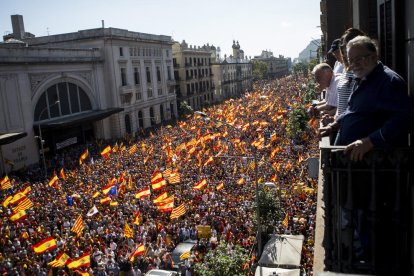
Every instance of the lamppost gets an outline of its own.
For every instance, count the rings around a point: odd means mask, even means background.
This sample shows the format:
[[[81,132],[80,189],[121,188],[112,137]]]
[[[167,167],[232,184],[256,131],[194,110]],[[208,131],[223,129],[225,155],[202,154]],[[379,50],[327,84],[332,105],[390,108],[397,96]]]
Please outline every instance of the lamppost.
[[[261,233],[261,222],[260,218],[259,201],[259,195],[258,174],[258,170],[257,153],[255,148],[251,147],[253,155],[253,160],[255,165],[254,167],[255,189],[256,205],[257,233],[256,238],[258,245],[258,258],[260,258],[262,252]],[[248,139],[244,132],[232,125],[227,123],[227,122],[215,119],[211,117],[205,113],[200,111],[195,111],[195,115],[196,114],[204,118],[208,118],[215,122],[217,122],[227,126],[235,130],[241,134],[242,138],[244,138]],[[246,158],[250,158],[247,155]]]
[[[40,135],[34,138],[39,138],[40,142],[42,158],[43,160],[44,175],[46,178],[47,174],[47,169],[45,159],[44,147],[44,143],[45,141],[43,139],[41,129],[41,124],[39,123],[38,126],[38,134]],[[58,99],[56,102],[55,102],[51,105],[45,107],[40,113],[38,119],[39,122],[40,120],[44,112],[60,102]]]

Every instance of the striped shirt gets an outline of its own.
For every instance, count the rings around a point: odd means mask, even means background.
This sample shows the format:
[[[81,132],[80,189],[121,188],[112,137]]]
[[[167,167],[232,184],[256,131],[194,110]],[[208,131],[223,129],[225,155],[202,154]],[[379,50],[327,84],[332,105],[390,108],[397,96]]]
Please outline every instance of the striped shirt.
[[[348,101],[351,94],[352,93],[355,82],[354,76],[352,72],[350,71],[349,71],[345,73],[338,76],[337,91],[337,116],[343,114],[348,106]]]
[[[330,83],[329,87],[326,88],[325,100],[327,105],[335,107],[337,106],[337,86],[338,76],[333,75]]]

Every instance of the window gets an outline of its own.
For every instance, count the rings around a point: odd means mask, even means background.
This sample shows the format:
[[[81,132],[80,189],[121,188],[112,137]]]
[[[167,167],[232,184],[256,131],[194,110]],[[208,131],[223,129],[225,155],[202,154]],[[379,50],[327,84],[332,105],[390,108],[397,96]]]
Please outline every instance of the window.
[[[147,96],[148,98],[152,98],[153,94],[152,88],[150,86],[147,91]]]
[[[137,101],[142,99],[142,94],[139,92],[138,91],[135,95],[136,97],[136,101]]]
[[[166,53],[166,57],[169,57],[169,50],[167,48]]]
[[[129,51],[130,56],[133,56],[133,48],[131,47],[130,46]]]
[[[135,67],[134,70],[134,83],[135,85],[139,85],[140,84],[140,80],[139,71],[137,67]]]
[[[167,73],[168,77],[167,75],[169,81],[170,79],[171,81],[171,66],[167,66]]]
[[[158,90],[158,95],[162,95],[163,93],[162,89],[160,87]]]
[[[150,67],[146,67],[146,73],[147,83],[151,83],[151,78]]]
[[[78,113],[90,110],[92,110],[92,105],[87,95],[82,88],[72,83],[62,82],[49,87],[43,92],[36,105],[34,113],[34,117],[35,121],[40,121]]]
[[[127,84],[126,72],[126,68],[121,68],[121,82],[122,86],[126,86]]]
[[[119,49],[119,53],[122,58],[123,55],[123,49],[121,46]]]
[[[190,84],[187,84],[187,94],[191,93]]]
[[[157,81],[160,82],[161,82],[161,76],[160,67],[158,66],[156,67],[157,73]]]

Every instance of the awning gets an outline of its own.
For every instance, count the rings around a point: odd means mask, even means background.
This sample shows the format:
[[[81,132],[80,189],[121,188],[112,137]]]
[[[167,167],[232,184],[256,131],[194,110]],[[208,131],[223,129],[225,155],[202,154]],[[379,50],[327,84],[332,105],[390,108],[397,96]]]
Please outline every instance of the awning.
[[[15,133],[8,133],[0,134],[0,145],[3,145],[11,143],[24,137],[28,135],[27,134],[26,132],[19,132]]]
[[[62,117],[51,120],[44,122],[40,122],[41,129],[58,129],[76,125],[83,123],[93,122],[94,121],[101,120],[113,114],[118,113],[124,110],[123,108],[111,108],[103,110],[94,110],[90,112],[82,113],[73,116],[67,117]],[[34,123],[34,127],[38,127],[40,123]]]

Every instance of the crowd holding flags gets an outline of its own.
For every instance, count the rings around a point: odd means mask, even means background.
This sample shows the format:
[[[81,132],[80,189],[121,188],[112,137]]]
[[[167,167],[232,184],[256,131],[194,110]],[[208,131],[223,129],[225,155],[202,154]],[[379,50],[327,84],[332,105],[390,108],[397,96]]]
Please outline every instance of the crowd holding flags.
[[[57,247],[57,243],[56,241],[53,237],[49,237],[45,239],[33,246],[33,249],[36,254],[41,254],[47,251],[58,248]]]
[[[135,238],[118,244],[118,249],[113,252],[118,256],[129,257],[131,261],[138,256],[144,255],[150,244],[165,245],[175,242],[177,233],[171,233],[171,226],[188,225],[188,230],[193,230],[194,224],[205,221],[215,221],[219,226],[232,225],[247,225],[246,230],[239,233],[231,233],[225,238],[238,242],[254,233],[249,227],[255,223],[250,210],[245,210],[242,203],[252,200],[251,190],[254,185],[252,174],[254,169],[259,168],[260,179],[266,181],[271,180],[286,181],[287,177],[280,177],[287,170],[294,172],[294,161],[280,162],[281,158],[288,156],[289,145],[280,143],[280,135],[271,135],[271,144],[267,149],[262,134],[258,134],[251,142],[237,137],[226,125],[219,126],[211,121],[199,123],[197,118],[191,118],[186,122],[181,122],[180,126],[185,135],[168,134],[159,139],[155,136],[147,140],[141,137],[137,141],[129,138],[124,139],[125,145],[116,143],[112,149],[108,144],[103,151],[101,145],[89,145],[91,156],[95,157],[96,162],[84,162],[89,156],[88,148],[81,154],[79,170],[69,165],[67,155],[65,161],[65,168],[55,167],[57,174],[48,181],[31,185],[36,192],[29,195],[30,185],[23,190],[16,192],[17,187],[26,187],[19,181],[19,186],[10,181],[12,189],[3,189],[7,196],[2,197],[2,204],[9,212],[5,222],[17,226],[26,225],[30,219],[40,217],[37,213],[41,210],[44,217],[54,217],[54,221],[45,227],[35,227],[32,231],[21,236],[36,244],[60,218],[67,217],[64,221],[75,222],[67,228],[67,236],[60,235],[67,242],[51,254],[55,259],[49,263],[49,267],[70,267],[72,273],[86,273],[78,268],[91,266],[91,245],[96,246],[103,252],[102,244],[108,244],[108,238],[113,230],[126,236]],[[252,138],[256,128],[266,126],[265,122],[259,120],[249,124],[244,121],[244,117],[233,114],[233,110],[241,110],[230,101],[223,110],[213,109],[209,114],[224,121],[228,124],[251,133]],[[255,148],[262,157],[258,163],[220,159],[213,163],[214,157],[232,150],[235,155],[250,155],[251,146]],[[142,229],[149,230],[151,235],[165,231],[167,236],[155,241],[150,241],[143,239]],[[282,195],[295,196],[291,191],[292,185],[286,185],[281,190]],[[263,108],[263,112],[270,122],[274,116],[269,107]],[[53,250],[53,240],[48,245],[40,244],[37,250]],[[304,202],[315,193],[309,188],[310,193],[305,193],[306,197],[296,197]],[[275,171],[269,166],[262,163],[270,157]],[[279,220],[280,225],[292,230],[287,216],[287,226]],[[92,231],[94,225],[98,225],[103,232]],[[50,202],[44,201],[43,193],[50,196]],[[216,134],[209,126],[221,128]],[[71,198],[72,205],[66,203],[65,196]],[[31,202],[33,210],[26,212],[26,208]],[[59,183],[59,189],[48,188],[49,182],[53,188]],[[247,213],[243,219],[239,217],[239,213]],[[73,156],[76,164],[79,151]],[[62,232],[59,227],[53,234]],[[72,252],[72,247],[77,251],[78,256]],[[281,120],[286,116],[282,116],[273,120]],[[99,153],[103,153],[104,160],[99,157]],[[61,256],[52,254],[67,252]],[[208,127],[202,128],[202,124]],[[218,231],[218,235],[224,235]]]

